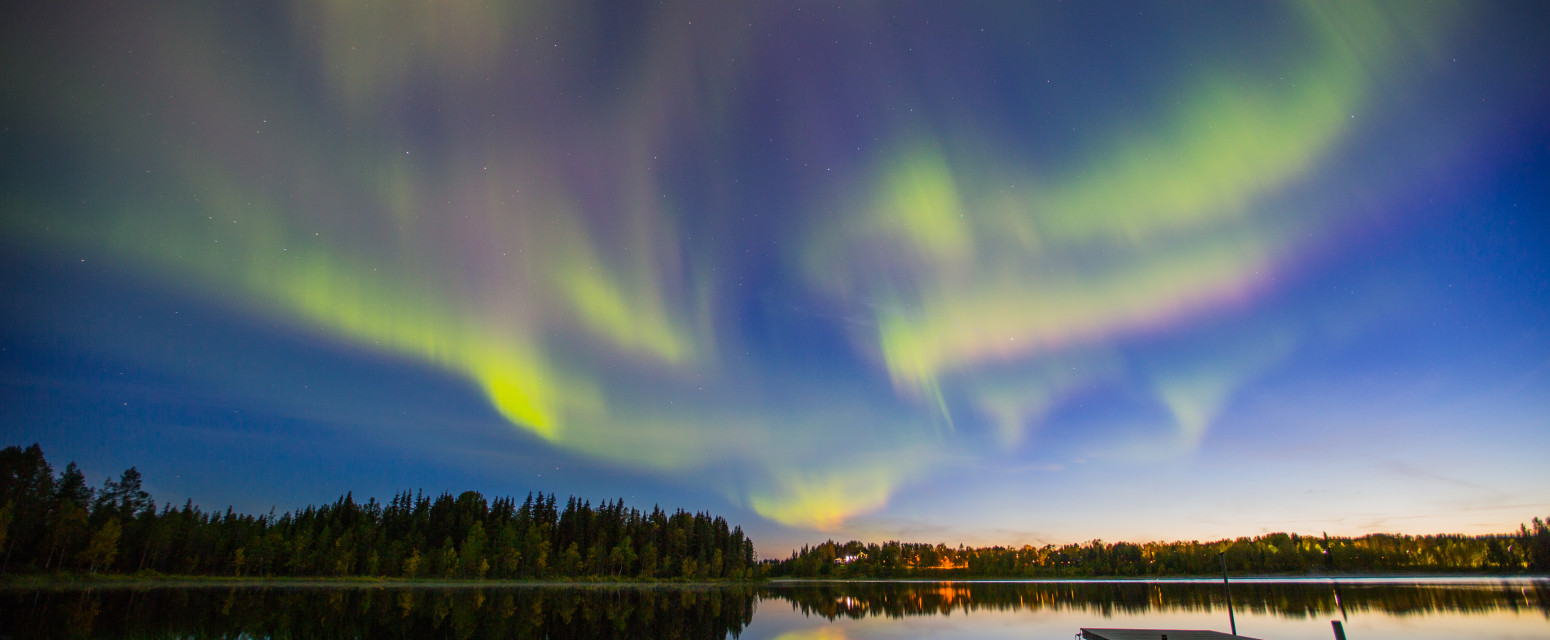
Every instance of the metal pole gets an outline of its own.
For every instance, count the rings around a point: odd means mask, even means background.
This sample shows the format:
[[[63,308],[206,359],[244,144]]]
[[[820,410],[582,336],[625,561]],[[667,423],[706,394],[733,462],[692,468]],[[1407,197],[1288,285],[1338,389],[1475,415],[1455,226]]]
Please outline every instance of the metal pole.
[[[1235,618],[1233,612],[1232,604],[1225,557],[1225,551],[1219,554],[1222,569],[1224,586],[1224,592],[1226,599],[1231,631],[1232,635],[1237,636],[1236,631]]]
[[[1332,626],[1336,640],[1346,640],[1346,638],[1341,621],[1332,621]]]

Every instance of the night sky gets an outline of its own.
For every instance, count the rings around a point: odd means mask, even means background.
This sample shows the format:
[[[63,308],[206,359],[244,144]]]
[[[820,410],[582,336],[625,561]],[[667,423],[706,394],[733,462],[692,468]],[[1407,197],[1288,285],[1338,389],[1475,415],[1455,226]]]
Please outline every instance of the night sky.
[[[40,443],[57,468],[75,459],[95,485],[135,464],[158,501],[259,513],[412,489],[524,496],[529,490],[711,511],[745,527],[767,557],[824,538],[1016,545],[1102,540],[1208,539],[1265,533],[1504,532],[1550,510],[1550,8],[1540,2],[1270,4],[1242,2],[459,3],[305,1],[22,3],[0,15],[0,445]]]

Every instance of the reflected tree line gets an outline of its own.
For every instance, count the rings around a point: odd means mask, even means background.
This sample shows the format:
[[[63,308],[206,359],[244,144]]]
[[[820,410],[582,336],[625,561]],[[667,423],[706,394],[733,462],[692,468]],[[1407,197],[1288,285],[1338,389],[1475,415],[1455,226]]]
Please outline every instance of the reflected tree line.
[[[1139,614],[1186,611],[1214,612],[1225,607],[1225,595],[1219,583],[1158,583],[1125,581],[1117,582],[1013,582],[873,583],[861,582],[807,583],[766,591],[767,596],[788,600],[802,613],[827,618],[898,617],[991,611],[1083,611],[1108,616],[1115,613]],[[1505,583],[1490,585],[1235,583],[1231,589],[1235,610],[1295,618],[1327,618],[1344,614],[1379,613],[1398,615],[1441,613],[1482,613],[1531,610],[1550,618],[1550,582],[1538,581],[1531,584]]]
[[[399,588],[256,587],[0,591],[0,634],[16,639],[45,638],[201,639],[218,638],[456,638],[460,640],[507,638],[587,639],[594,638],[642,638],[722,639],[737,636],[752,619],[756,600],[753,586],[743,585],[685,587],[620,587]]]
[[[1036,577],[1043,578],[1194,576],[1220,574],[1223,555],[1230,573],[1244,574],[1483,573],[1550,575],[1550,525],[1537,517],[1514,533],[1475,536],[1374,534],[1360,537],[1305,536],[1284,533],[1209,542],[1106,543],[1096,540],[1081,544],[970,548],[891,541],[883,544],[831,541],[803,548],[769,568],[772,576],[836,578],[890,578]]]
[[[531,494],[520,504],[510,497],[487,501],[477,492],[431,497],[403,492],[384,505],[372,499],[360,504],[347,494],[331,505],[314,506],[277,516],[205,512],[188,502],[178,509],[169,504],[158,509],[134,467],[94,490],[73,461],[57,477],[37,444],[25,449],[13,446],[0,451],[0,572],[68,572],[248,576],[376,576],[453,579],[535,579],[580,577],[702,579],[746,579],[758,573],[753,545],[740,529],[706,513],[643,511],[626,507],[622,500],[594,506],[571,497],[561,509],[555,495]]]
[[[806,615],[828,618],[902,617],[997,612],[1079,611],[1100,615],[1190,611],[1218,614],[1225,601],[1217,584],[1117,583],[835,583],[821,584],[545,587],[258,587],[112,588],[44,590],[0,590],[0,635],[13,638],[459,638],[736,638],[749,625],[759,604],[785,603]],[[1233,599],[1237,611],[1296,618],[1368,614],[1409,615],[1535,611],[1550,618],[1550,584],[1541,582],[1491,585],[1301,584],[1234,584]]]

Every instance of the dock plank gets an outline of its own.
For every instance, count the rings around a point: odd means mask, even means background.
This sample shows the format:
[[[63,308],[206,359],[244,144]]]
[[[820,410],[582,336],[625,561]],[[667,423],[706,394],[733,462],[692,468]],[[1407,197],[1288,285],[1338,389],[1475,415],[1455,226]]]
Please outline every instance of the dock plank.
[[[1122,629],[1100,628],[1081,628],[1081,637],[1085,640],[1259,640],[1251,637],[1206,630],[1156,629]]]

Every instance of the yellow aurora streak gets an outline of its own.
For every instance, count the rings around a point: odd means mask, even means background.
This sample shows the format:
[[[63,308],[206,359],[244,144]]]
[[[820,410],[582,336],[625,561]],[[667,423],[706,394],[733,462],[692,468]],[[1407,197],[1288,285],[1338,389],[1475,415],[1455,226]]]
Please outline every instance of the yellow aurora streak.
[[[839,527],[848,517],[882,507],[900,483],[901,476],[921,471],[900,464],[901,460],[884,460],[866,461],[848,460],[831,468],[814,471],[788,470],[774,475],[768,485],[752,490],[748,504],[762,516],[786,525],[810,527],[822,530],[832,530]]]

